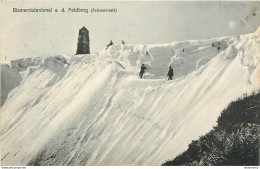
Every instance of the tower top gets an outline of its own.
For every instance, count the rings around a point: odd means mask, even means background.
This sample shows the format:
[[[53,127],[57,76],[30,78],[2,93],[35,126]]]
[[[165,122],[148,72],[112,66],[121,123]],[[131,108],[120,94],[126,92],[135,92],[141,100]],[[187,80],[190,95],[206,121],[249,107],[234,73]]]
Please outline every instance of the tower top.
[[[89,32],[85,26],[83,26],[80,30],[80,31],[83,30]]]

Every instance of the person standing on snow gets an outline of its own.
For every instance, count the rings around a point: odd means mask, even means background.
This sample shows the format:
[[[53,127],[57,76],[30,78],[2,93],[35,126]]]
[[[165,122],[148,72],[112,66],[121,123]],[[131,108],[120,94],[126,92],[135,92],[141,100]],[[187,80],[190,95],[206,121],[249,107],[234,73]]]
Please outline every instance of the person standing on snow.
[[[171,66],[169,66],[169,70],[167,76],[168,76],[168,80],[172,80],[172,78],[174,75],[173,70]]]
[[[109,49],[107,48],[111,46],[114,45],[112,41],[112,39],[109,44],[108,44],[106,49]]]
[[[122,44],[125,44],[124,40],[122,40]]]
[[[149,69],[147,68],[146,68],[144,64],[142,64],[141,69],[139,74],[140,78],[142,78],[144,73],[145,73],[145,69]]]

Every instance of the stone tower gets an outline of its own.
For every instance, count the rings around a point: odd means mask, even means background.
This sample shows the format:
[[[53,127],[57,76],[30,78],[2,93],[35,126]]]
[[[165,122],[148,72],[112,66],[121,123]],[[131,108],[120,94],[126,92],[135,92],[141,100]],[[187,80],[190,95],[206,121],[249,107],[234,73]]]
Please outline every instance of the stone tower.
[[[77,46],[77,50],[76,54],[90,54],[90,49],[89,44],[90,46],[89,36],[89,32],[84,26],[79,30],[78,41]]]

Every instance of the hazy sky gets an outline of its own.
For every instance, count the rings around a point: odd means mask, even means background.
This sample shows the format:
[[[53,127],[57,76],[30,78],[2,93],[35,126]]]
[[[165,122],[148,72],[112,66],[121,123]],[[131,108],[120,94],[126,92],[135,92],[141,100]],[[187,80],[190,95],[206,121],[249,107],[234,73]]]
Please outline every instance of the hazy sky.
[[[260,2],[221,2],[217,1],[213,2],[178,2],[167,1],[161,2],[155,1],[124,2],[120,1],[102,2],[28,2],[1,2],[1,60],[6,56],[7,60],[28,57],[33,57],[50,56],[62,54],[75,54],[77,46],[77,38],[79,29],[84,26],[90,31],[90,46],[91,54],[102,49],[113,39],[114,44],[120,44],[122,39],[127,43],[136,44],[156,44],[187,40],[204,39],[224,36],[237,35],[254,32],[260,24]],[[88,9],[88,13],[73,13],[69,12],[63,13],[17,13],[13,12],[13,8],[51,8],[56,9],[80,8]],[[90,13],[91,8],[107,9],[112,8],[117,8],[117,13]],[[255,8],[255,16],[251,16],[251,11]],[[240,24],[241,20],[246,24],[243,28]],[[250,16],[246,22],[245,18],[248,16]]]

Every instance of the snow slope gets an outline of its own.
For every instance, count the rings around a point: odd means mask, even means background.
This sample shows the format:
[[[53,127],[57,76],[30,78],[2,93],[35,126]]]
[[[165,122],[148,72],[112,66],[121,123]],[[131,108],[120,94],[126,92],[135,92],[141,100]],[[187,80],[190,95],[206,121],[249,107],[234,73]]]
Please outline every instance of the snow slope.
[[[1,82],[3,105],[1,109],[1,137],[2,165],[160,165],[167,160],[172,159],[180,153],[186,150],[188,145],[191,141],[208,132],[216,123],[217,118],[225,107],[231,102],[244,94],[260,90],[260,67],[259,62],[260,28],[255,33],[233,37],[229,37],[199,41],[190,41],[159,45],[117,45],[93,55],[61,56],[14,60],[8,65],[1,65],[2,73]],[[151,68],[145,74],[144,79],[138,79],[139,69],[142,62]],[[175,75],[173,81],[165,81],[169,65],[173,66]],[[217,47],[213,47],[211,43],[218,44],[221,48],[219,54]]]

